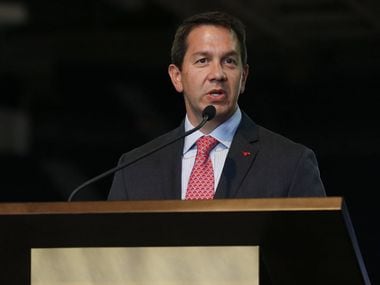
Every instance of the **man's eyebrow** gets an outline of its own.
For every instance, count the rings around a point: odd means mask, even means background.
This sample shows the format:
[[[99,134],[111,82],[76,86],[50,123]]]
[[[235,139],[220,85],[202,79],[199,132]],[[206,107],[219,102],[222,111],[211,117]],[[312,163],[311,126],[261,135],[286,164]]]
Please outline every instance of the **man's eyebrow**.
[[[239,56],[239,53],[237,51],[233,50],[234,51],[227,52],[224,56],[224,57],[229,56]]]
[[[202,56],[207,56],[211,54],[210,52],[206,51],[198,51],[200,52],[196,52],[192,54],[191,53],[191,57]],[[230,50],[232,51],[226,52],[227,53],[223,54],[223,57],[232,56],[237,56],[240,54],[236,51],[234,50]]]
[[[210,52],[204,51],[198,51],[200,52],[196,52],[190,55],[193,57],[200,56],[206,56],[210,55]]]

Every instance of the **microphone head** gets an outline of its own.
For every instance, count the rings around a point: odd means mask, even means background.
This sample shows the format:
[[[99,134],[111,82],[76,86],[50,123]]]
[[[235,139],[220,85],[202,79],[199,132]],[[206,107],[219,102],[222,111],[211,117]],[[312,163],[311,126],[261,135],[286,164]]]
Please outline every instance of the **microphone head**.
[[[209,121],[213,119],[215,117],[216,113],[216,109],[213,105],[209,105],[203,110],[202,115],[202,117],[205,118],[207,117],[207,121]]]

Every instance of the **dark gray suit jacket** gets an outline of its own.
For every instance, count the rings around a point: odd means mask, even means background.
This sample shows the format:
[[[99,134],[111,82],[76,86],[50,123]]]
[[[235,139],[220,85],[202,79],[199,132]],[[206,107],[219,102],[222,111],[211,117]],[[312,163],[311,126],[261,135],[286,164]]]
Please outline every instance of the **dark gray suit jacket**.
[[[325,192],[314,153],[309,149],[282,136],[274,133],[254,123],[247,115],[243,113],[242,120],[237,130],[225,162],[221,177],[214,198],[250,198],[273,197],[302,197],[325,196]],[[150,155],[119,171],[115,175],[109,195],[109,200],[146,200],[181,199],[181,172],[183,145],[184,140],[182,139]],[[184,133],[184,125],[181,126],[166,134],[134,150],[123,155],[120,159],[119,164],[132,159],[179,136]]]

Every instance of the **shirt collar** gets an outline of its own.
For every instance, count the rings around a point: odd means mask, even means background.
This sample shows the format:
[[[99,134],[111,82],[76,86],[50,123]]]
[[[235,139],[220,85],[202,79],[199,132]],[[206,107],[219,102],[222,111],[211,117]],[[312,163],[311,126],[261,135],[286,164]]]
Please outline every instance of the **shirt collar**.
[[[242,117],[240,108],[238,107],[234,114],[226,121],[213,130],[209,135],[216,139],[227,148],[231,147],[232,140],[239,124],[240,124],[241,118]],[[184,144],[183,155],[190,150],[198,139],[205,135],[199,130],[185,137]],[[185,123],[185,131],[191,130],[194,126],[190,122],[186,114]]]

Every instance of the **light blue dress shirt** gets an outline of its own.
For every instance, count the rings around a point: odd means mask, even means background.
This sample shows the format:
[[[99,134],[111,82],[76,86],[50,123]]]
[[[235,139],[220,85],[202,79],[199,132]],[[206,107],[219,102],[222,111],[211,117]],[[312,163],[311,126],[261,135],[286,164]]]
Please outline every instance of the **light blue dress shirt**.
[[[214,172],[214,191],[215,191],[219,182],[225,161],[234,136],[242,117],[240,109],[238,107],[234,114],[226,121],[220,125],[209,134],[207,134],[218,140],[219,142],[210,153],[210,156]],[[205,135],[200,131],[198,130],[185,138],[184,145],[182,163],[182,189],[181,196],[184,201],[185,198],[189,179],[195,160],[197,148],[195,143],[200,137]],[[190,122],[186,115],[185,122],[185,132],[195,127]]]

